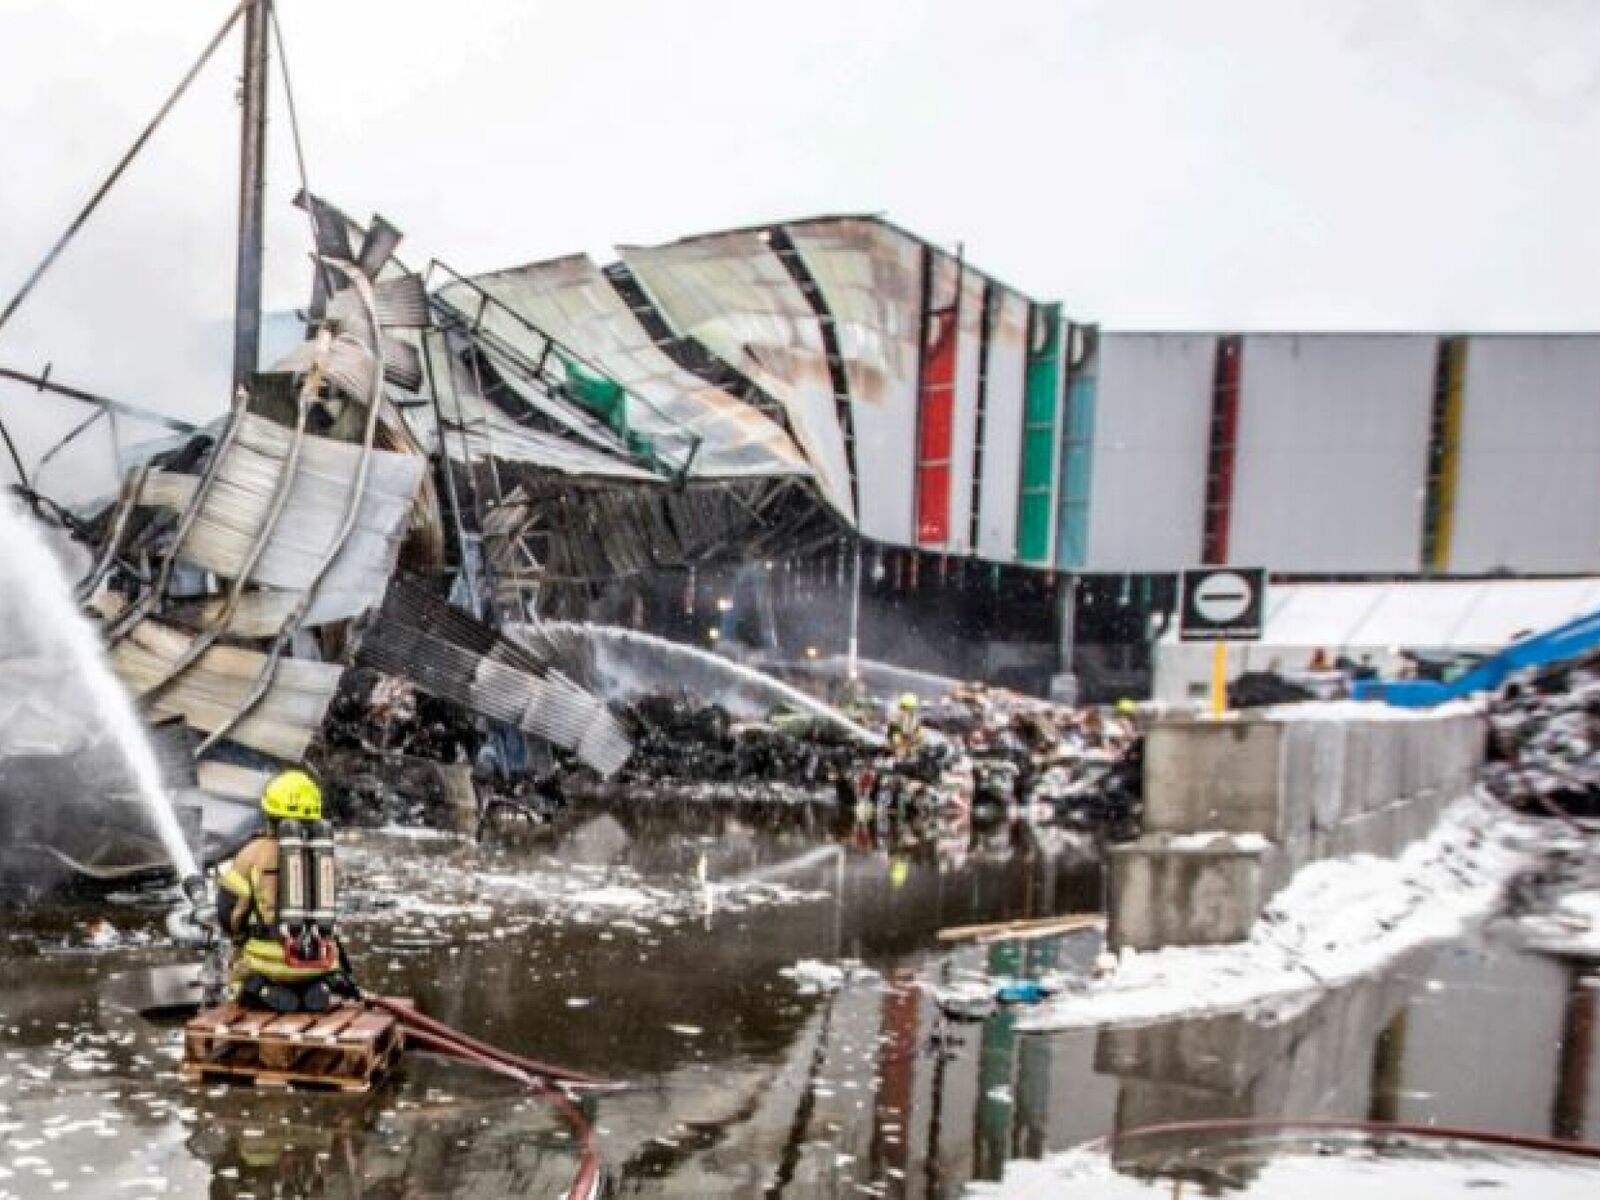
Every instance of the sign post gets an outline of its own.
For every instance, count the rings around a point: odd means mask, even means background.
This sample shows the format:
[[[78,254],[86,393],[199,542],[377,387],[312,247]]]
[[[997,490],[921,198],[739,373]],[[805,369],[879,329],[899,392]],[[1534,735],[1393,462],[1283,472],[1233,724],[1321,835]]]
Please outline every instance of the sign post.
[[[1181,587],[1180,641],[1213,643],[1210,695],[1210,713],[1213,718],[1223,717],[1227,708],[1227,644],[1231,641],[1252,641],[1260,638],[1265,606],[1266,571],[1259,568],[1209,568],[1183,572]]]
[[[1223,716],[1227,708],[1227,641],[1218,639],[1213,645],[1210,698],[1210,714],[1214,720]]]

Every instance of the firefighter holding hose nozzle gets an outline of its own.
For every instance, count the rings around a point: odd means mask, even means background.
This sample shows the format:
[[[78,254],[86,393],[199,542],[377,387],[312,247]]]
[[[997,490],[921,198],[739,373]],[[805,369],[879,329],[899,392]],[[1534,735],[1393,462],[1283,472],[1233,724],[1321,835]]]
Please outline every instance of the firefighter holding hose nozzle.
[[[337,876],[331,827],[322,817],[322,796],[316,782],[302,770],[288,770],[272,778],[261,795],[261,806],[270,826],[246,844],[221,872],[217,908],[220,925],[235,944],[232,983],[237,1001],[246,1006],[282,1012],[321,1012],[337,997],[357,994],[335,928],[337,908]]]

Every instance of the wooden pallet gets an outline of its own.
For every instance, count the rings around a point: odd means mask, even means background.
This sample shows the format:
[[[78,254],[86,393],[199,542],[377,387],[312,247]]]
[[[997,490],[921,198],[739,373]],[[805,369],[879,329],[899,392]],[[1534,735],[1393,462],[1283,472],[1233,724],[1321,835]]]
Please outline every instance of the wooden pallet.
[[[394,1065],[404,1044],[400,1024],[392,1014],[355,1001],[342,1001],[325,1012],[284,1014],[248,1009],[231,1002],[201,1012],[186,1024],[181,1077],[188,1081],[218,1079],[252,1083],[259,1087],[311,1086],[351,1092],[366,1092]]]

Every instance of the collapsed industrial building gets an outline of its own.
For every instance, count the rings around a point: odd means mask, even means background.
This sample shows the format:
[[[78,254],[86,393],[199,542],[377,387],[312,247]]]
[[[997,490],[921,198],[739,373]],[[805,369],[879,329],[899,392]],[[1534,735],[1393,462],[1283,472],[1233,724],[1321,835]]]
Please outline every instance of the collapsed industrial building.
[[[776,739],[807,740],[809,748],[766,754],[770,774],[816,778],[817,745],[846,746],[853,769],[881,752],[882,709],[864,726],[803,690],[838,697],[872,666],[852,659],[828,683],[814,646],[785,662],[771,627],[773,595],[803,596],[809,576],[862,574],[860,542],[914,521],[923,533],[973,547],[1049,524],[1027,497],[993,492],[950,446],[958,426],[983,441],[988,394],[987,453],[1021,454],[1025,422],[994,417],[1057,387],[1064,332],[1058,315],[876,218],[827,219],[631,250],[605,270],[582,256],[468,278],[435,261],[419,274],[397,257],[400,235],[380,217],[363,227],[318,197],[300,196],[316,230],[313,287],[300,338],[240,388],[225,419],[142,446],[113,503],[80,513],[29,496],[90,553],[78,597],[100,615],[112,665],[169,747],[169,781],[219,848],[245,826],[264,779],[284,762],[310,761],[379,795],[412,795],[412,813],[483,807],[485,787],[525,798],[530,783],[562,773],[573,786],[604,787],[649,732],[652,697],[747,720],[799,714]],[[636,634],[667,577],[683,580],[686,613],[711,612],[714,655]],[[153,864],[155,847],[97,837],[60,850],[80,871],[114,877]],[[985,345],[978,410],[955,422],[956,372],[980,366],[955,352],[958,327]],[[907,401],[930,413],[917,448],[872,431]],[[32,382],[106,412],[149,414],[40,377]],[[654,672],[621,721],[607,701]],[[893,447],[906,463],[866,463],[865,447]],[[1057,743],[1034,741],[1044,767],[1061,772]]]

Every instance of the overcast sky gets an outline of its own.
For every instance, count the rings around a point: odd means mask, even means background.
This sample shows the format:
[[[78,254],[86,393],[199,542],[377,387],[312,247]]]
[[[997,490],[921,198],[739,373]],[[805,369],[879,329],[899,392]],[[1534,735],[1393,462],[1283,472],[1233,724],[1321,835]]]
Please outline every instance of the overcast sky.
[[[700,0],[279,0],[314,187],[361,216],[377,208],[407,233],[406,256],[477,270],[736,225],[823,212],[880,211],[1040,298],[1061,298],[1074,318],[1127,328],[1600,329],[1600,3],[1588,0],[952,0],[948,2]],[[225,402],[236,192],[238,41],[230,43],[33,301],[0,336],[0,363],[32,367],[53,359],[59,376],[189,414],[217,413]],[[0,297],[7,297],[165,95],[230,7],[228,0],[0,0]],[[307,247],[277,76],[269,185],[269,308],[304,303]],[[0,392],[0,413],[21,402]]]

